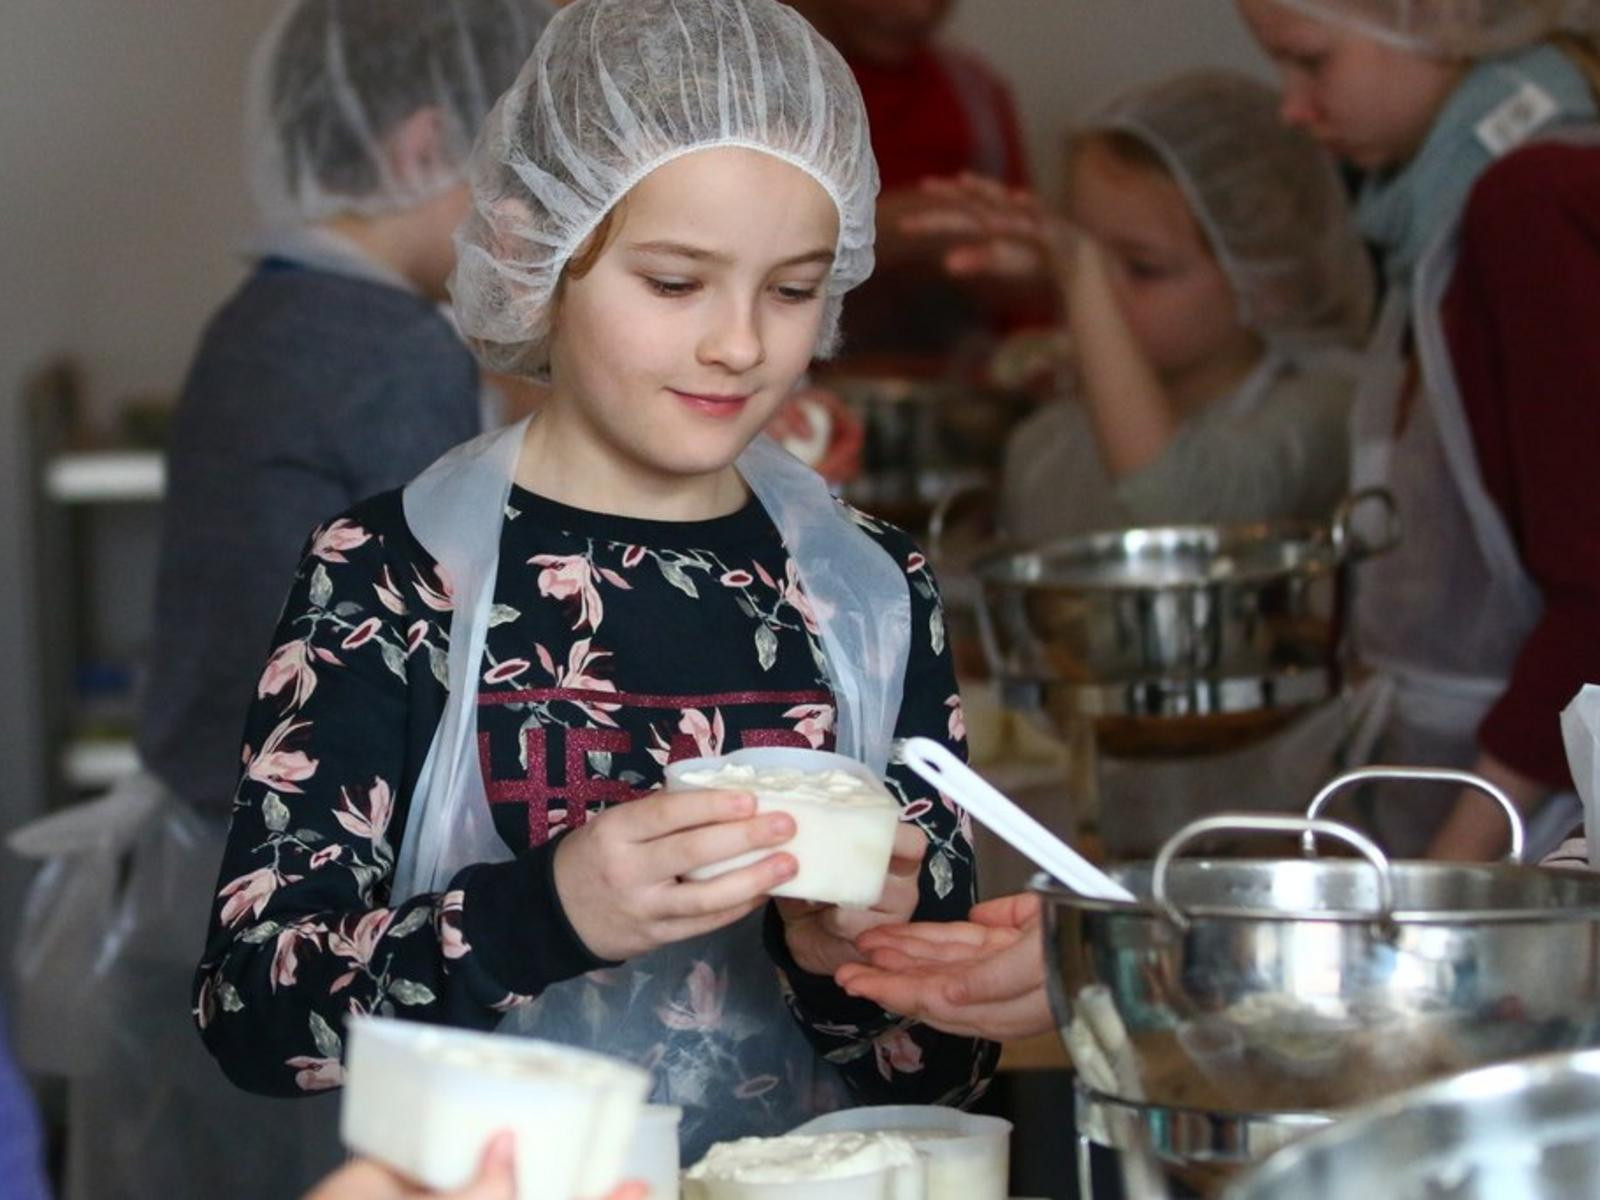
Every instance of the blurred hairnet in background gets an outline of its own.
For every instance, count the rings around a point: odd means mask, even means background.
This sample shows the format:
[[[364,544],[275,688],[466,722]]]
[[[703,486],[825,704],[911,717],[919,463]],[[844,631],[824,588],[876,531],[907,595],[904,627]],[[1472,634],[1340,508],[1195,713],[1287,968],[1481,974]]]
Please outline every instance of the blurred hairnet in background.
[[[1306,15],[1351,28],[1401,49],[1451,57],[1488,56],[1529,45],[1559,32],[1591,36],[1600,31],[1600,4],[1593,0],[1274,0]]]
[[[473,142],[493,103],[515,78],[552,12],[542,0],[290,0],[258,45],[251,65],[246,103],[246,154],[257,204],[268,229],[314,223],[342,215],[372,215],[415,207],[462,181]]]
[[[1366,332],[1373,299],[1373,270],[1350,215],[1347,193],[1331,159],[1311,139],[1281,124],[1276,90],[1236,72],[1208,70],[1188,73],[1128,92],[1099,109],[1077,132],[1078,137],[1113,131],[1131,136],[1150,149],[1175,180],[1237,293],[1242,322],[1271,343],[1353,343]]]
[[[655,168],[692,151],[727,146],[764,150],[808,172],[831,196],[839,210],[840,231],[818,353],[835,342],[842,295],[872,273],[877,170],[860,93],[846,62],[797,12],[777,0],[582,0],[558,13],[525,70],[491,115],[473,159],[474,211],[458,233],[458,264],[450,286],[460,328],[491,369],[537,376],[547,365],[553,298],[567,262],[623,196]]]

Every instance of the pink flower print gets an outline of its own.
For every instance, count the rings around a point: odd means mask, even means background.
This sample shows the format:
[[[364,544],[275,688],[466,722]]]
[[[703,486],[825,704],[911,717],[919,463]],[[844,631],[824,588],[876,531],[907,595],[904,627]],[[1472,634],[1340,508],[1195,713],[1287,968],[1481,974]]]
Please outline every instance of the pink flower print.
[[[777,1076],[768,1074],[758,1076],[742,1081],[734,1090],[734,1095],[738,1098],[744,1100],[754,1099],[765,1094],[778,1085],[780,1081]]]
[[[926,563],[926,558],[921,552],[913,552],[907,557],[905,568],[907,574],[914,574],[922,570]]]
[[[721,755],[725,732],[724,720],[719,710],[714,710],[710,720],[698,709],[682,709],[682,716],[678,727],[680,732],[687,734],[693,738],[700,756],[713,757]]]
[[[742,589],[751,586],[756,578],[748,571],[735,569],[725,572],[720,578],[720,583],[725,587]]]
[[[920,1073],[923,1069],[923,1057],[921,1048],[906,1029],[896,1027],[884,1032],[872,1042],[879,1073],[887,1080],[892,1079],[893,1073],[908,1074]]]
[[[413,566],[413,587],[422,603],[434,611],[443,612],[451,612],[453,607],[453,589],[443,568],[435,566],[434,571],[437,586],[429,582],[423,575],[420,569]]]
[[[259,918],[262,912],[279,885],[279,877],[273,868],[268,867],[259,869],[234,879],[219,891],[218,898],[225,900],[219,918],[225,926],[234,926],[246,917]]]
[[[642,546],[628,545],[625,550],[620,563],[624,569],[631,569],[638,566],[645,559],[646,551]]]
[[[483,683],[491,685],[511,682],[527,671],[532,664],[529,660],[518,658],[506,660],[496,665],[484,674]]]
[[[801,588],[795,563],[791,558],[787,564],[785,585],[783,591],[784,601],[800,615],[806,629],[814,635],[820,632],[815,611],[811,600]]]
[[[671,748],[670,743],[656,727],[650,726],[650,745],[646,747],[646,751],[650,758],[664,768],[670,762]]]
[[[783,715],[785,719],[796,721],[795,732],[806,739],[812,749],[824,749],[827,734],[835,728],[835,712],[833,706],[824,704],[803,704],[787,710]]]
[[[924,798],[912,802],[903,809],[900,815],[901,821],[907,822],[913,821],[931,811],[933,804],[931,800]]]
[[[394,582],[388,566],[382,568],[382,582],[373,585],[375,591],[384,607],[396,615],[405,615],[405,605],[404,600]]]
[[[676,998],[657,1008],[657,1015],[668,1028],[681,1031],[715,1031],[721,1024],[728,981],[725,974],[719,974],[705,961],[696,961],[685,983],[686,996]]]
[[[269,980],[271,990],[276,991],[280,986],[291,987],[297,982],[298,961],[297,954],[297,944],[304,940],[315,946],[318,941],[316,934],[295,926],[291,926],[282,930],[277,936],[273,961]]]
[[[314,854],[310,860],[310,870],[317,870],[340,858],[344,849],[342,845],[335,844],[325,847]]]
[[[966,735],[963,704],[960,695],[956,693],[947,698],[944,704],[951,709],[948,720],[948,734],[951,741],[959,742],[965,739]]]
[[[330,930],[327,935],[327,948],[359,969],[366,967],[381,940],[393,921],[393,911],[386,909],[377,909],[365,913],[358,917],[347,917],[341,920],[337,928]],[[331,993],[339,991],[353,978],[354,971],[340,977],[330,988]]]
[[[342,809],[335,812],[335,818],[346,830],[359,837],[365,837],[375,844],[383,840],[392,814],[393,802],[389,785],[380,777],[376,777],[363,802],[356,798],[348,788],[341,788]]]
[[[447,893],[442,897],[437,916],[437,933],[443,955],[447,960],[458,960],[470,953],[471,948],[464,936],[464,890],[455,890]]]
[[[417,620],[409,629],[407,635],[407,647],[406,652],[408,656],[416,650],[426,637],[428,626],[425,620]]]
[[[334,563],[344,563],[348,561],[343,552],[355,549],[367,542],[371,536],[365,529],[345,518],[341,518],[315,533],[310,555],[327,562]]]
[[[316,674],[311,664],[308,643],[302,639],[280,645],[270,657],[258,684],[257,694],[259,699],[289,690],[285,712],[302,707],[312,694],[317,684]]]
[[[365,619],[342,640],[341,647],[345,649],[354,649],[371,640],[381,630],[381,621],[376,616]]]
[[[340,1087],[343,1083],[343,1069],[339,1059],[305,1056],[295,1056],[286,1060],[286,1065],[296,1069],[296,1086],[307,1092],[322,1091]]]
[[[309,721],[285,720],[272,731],[258,754],[251,755],[246,747],[246,776],[277,791],[299,793],[303,790],[296,783],[315,774],[318,760],[311,759],[301,751],[283,751],[280,746],[292,734],[311,725]]]
[[[780,590],[778,585],[771,575],[758,560],[753,563],[755,571],[763,584],[767,587],[773,590]]]
[[[595,632],[603,618],[603,604],[597,587],[592,563],[584,556],[539,555],[529,560],[529,564],[543,566],[537,581],[540,594],[561,600],[578,599],[579,616],[572,626],[574,630],[586,628]]]
[[[493,1010],[504,1013],[526,1006],[532,1003],[537,997],[530,995],[526,995],[508,992],[503,998],[497,1001],[490,1006]]]
[[[207,1029],[216,1014],[216,1001],[215,997],[217,978],[214,974],[207,973],[201,981],[196,1004],[195,1014],[198,1027],[203,1031]]]
[[[558,686],[574,690],[615,693],[617,689],[614,682],[599,677],[592,672],[601,660],[611,657],[611,653],[593,648],[591,639],[582,639],[571,647],[566,668],[556,674]],[[616,723],[608,714],[617,711],[621,706],[617,704],[586,700],[579,702],[579,707],[591,718],[601,724],[614,727]]]

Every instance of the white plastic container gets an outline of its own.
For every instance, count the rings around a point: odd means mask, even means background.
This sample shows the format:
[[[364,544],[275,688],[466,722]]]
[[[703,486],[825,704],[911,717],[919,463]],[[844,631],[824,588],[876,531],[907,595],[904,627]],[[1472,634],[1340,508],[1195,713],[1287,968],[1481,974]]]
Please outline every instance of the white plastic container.
[[[500,1130],[511,1130],[515,1137],[518,1200],[564,1200],[603,1195],[619,1182],[650,1081],[645,1071],[601,1055],[536,1040],[463,1031],[376,1017],[350,1018],[340,1132],[346,1145],[436,1189],[453,1191],[473,1178],[488,1140]]]
[[[1008,1194],[1011,1123],[1001,1118],[974,1114],[943,1106],[869,1106],[838,1111],[807,1122],[792,1132],[798,1135],[846,1132],[883,1132],[907,1139],[927,1163],[927,1200],[1006,1200]]]
[[[851,907],[870,907],[881,898],[901,810],[880,779],[858,761],[834,753],[794,748],[751,748],[720,757],[683,760],[666,767],[666,788],[678,791],[705,788],[753,792],[759,813],[785,811],[795,819],[796,835],[778,849],[793,854],[799,863],[797,875],[772,890],[772,895]],[[770,849],[745,854],[690,872],[690,879],[709,879],[760,860],[774,851]]]
[[[646,1183],[649,1188],[649,1200],[680,1200],[680,1159],[678,1133],[683,1109],[677,1106],[649,1104],[642,1110],[622,1173],[624,1179]]]
[[[684,1200],[926,1200],[926,1162],[907,1140],[890,1134],[843,1132],[803,1136],[794,1134],[771,1138],[752,1137],[714,1145],[704,1158],[684,1175]]]

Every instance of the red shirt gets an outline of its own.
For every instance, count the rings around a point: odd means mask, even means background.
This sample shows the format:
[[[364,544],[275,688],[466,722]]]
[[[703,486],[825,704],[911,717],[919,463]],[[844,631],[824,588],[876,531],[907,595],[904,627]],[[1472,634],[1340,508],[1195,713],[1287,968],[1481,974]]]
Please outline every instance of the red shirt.
[[[1015,187],[1028,186],[1029,180],[1014,99],[1004,82],[978,58],[963,51],[941,46],[922,48],[907,61],[892,66],[856,61],[850,63],[860,86],[870,121],[872,141],[886,191],[913,186],[926,177],[952,176],[967,170],[995,177]]]
[[[1557,716],[1584,682],[1600,682],[1600,147],[1542,143],[1514,152],[1493,166],[1476,184],[1465,211],[1458,260],[1441,312],[1485,487],[1505,516],[1525,567],[1542,592],[1546,609],[1519,654],[1509,686],[1479,728],[1481,747],[1518,771],[1552,787],[1571,788]]]

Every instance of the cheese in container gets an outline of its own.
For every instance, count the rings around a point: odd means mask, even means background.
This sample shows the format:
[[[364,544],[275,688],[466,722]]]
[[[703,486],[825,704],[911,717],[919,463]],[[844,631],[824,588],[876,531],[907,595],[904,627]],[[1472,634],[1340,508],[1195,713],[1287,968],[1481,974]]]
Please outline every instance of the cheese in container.
[[[918,1105],[888,1105],[843,1109],[811,1120],[793,1131],[797,1136],[852,1132],[890,1135],[908,1141],[927,1163],[927,1200],[1004,1200],[1008,1197],[1011,1123],[1001,1118],[971,1113],[944,1106]]]
[[[747,866],[778,850],[794,855],[799,866],[795,876],[772,889],[771,895],[850,907],[870,907],[878,902],[884,887],[901,809],[880,778],[854,759],[828,752],[784,747],[743,749],[720,757],[683,760],[666,767],[666,786],[669,792],[704,789],[748,792],[755,795],[758,813],[786,812],[795,820],[795,836],[782,846],[751,852],[689,872],[689,878],[702,881]]]
[[[607,1194],[621,1180],[649,1085],[647,1072],[606,1056],[542,1041],[374,1017],[352,1016],[349,1021],[340,1131],[346,1146],[434,1189],[449,1191],[464,1187],[475,1176],[488,1141],[502,1129],[515,1136],[518,1200],[574,1200]]]
[[[926,1166],[909,1141],[889,1134],[844,1132],[810,1136],[752,1137],[714,1144],[703,1159],[684,1174],[683,1200],[926,1200]]]

